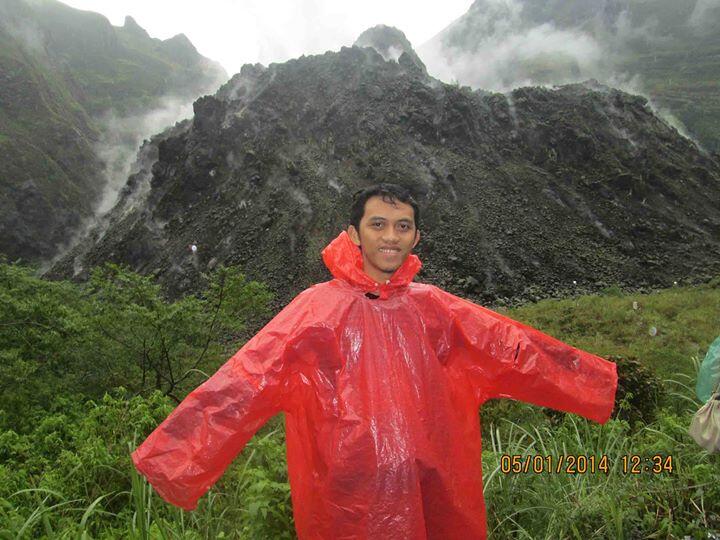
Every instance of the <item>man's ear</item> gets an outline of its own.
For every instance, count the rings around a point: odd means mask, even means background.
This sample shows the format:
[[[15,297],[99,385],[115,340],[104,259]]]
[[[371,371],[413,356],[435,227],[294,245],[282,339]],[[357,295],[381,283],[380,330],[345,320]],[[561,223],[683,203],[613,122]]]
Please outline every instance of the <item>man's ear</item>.
[[[358,232],[354,226],[355,225],[350,225],[347,230],[349,236],[352,241],[355,245],[360,246],[361,244]]]
[[[420,239],[420,230],[418,229],[416,229],[416,237],[412,247],[415,248],[415,247],[418,243]]]

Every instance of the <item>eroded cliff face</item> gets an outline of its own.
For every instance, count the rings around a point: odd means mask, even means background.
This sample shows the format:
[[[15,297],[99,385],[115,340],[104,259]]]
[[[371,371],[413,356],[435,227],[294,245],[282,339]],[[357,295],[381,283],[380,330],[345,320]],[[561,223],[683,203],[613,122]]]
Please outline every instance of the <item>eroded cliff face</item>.
[[[320,250],[346,226],[353,192],[381,180],[409,186],[422,206],[422,239],[416,251],[425,264],[419,278],[480,302],[507,303],[583,291],[597,291],[609,285],[644,287],[707,279],[720,271],[720,164],[652,113],[644,99],[589,82],[553,88],[521,88],[507,94],[487,93],[441,83],[429,77],[407,52],[387,61],[373,48],[355,46],[266,67],[248,64],[215,94],[195,101],[194,117],[147,142],[118,204],[99,229],[49,270],[47,277],[86,277],[91,267],[108,260],[126,263],[139,272],[155,274],[172,297],[201,289],[205,273],[220,263],[242,265],[249,277],[269,282],[281,304],[312,283],[331,278],[321,263]]]
[[[119,182],[125,181],[125,154],[131,159],[143,137],[172,122],[160,123],[168,115],[178,119],[181,105],[188,105],[198,96],[215,89],[228,77],[219,65],[200,55],[183,34],[163,41],[152,38],[129,16],[122,27],[115,27],[101,14],[72,8],[54,0],[3,0],[0,4],[0,254],[27,263],[44,263],[58,254],[95,215],[107,196],[111,201],[119,186],[115,182],[115,169],[120,167]]]

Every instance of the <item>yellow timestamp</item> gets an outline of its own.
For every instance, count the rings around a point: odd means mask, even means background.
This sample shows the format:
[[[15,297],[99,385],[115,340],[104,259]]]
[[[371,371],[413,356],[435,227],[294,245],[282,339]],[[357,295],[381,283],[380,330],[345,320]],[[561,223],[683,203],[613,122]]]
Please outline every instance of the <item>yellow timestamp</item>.
[[[672,473],[674,469],[673,455],[667,455],[665,456],[658,454],[647,457],[643,457],[638,455],[623,455],[621,459],[623,473],[628,474],[655,473],[653,474],[668,473]]]
[[[585,455],[581,454],[573,455],[520,455],[502,454],[500,461],[500,471],[505,474],[515,473],[536,474],[554,473],[559,474],[591,474],[600,473],[609,474],[614,465],[608,455]],[[646,457],[633,454],[621,456],[617,464],[619,471],[625,474],[632,474],[651,473],[656,474],[673,472],[674,468],[673,456],[658,454]]]

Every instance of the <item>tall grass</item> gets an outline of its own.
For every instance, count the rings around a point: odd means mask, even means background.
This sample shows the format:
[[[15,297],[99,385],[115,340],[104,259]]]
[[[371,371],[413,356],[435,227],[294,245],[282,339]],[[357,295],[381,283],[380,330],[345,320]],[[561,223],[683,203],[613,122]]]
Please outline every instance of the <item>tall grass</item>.
[[[680,388],[672,393],[685,405],[681,411],[661,410],[655,422],[634,429],[624,420],[612,419],[602,426],[569,414],[558,424],[524,425],[522,421],[504,420],[489,427],[490,437],[483,455],[486,500],[488,505],[489,537],[494,539],[517,538],[549,539],[572,538],[615,539],[634,538],[705,538],[720,531],[720,456],[709,454],[697,446],[686,432],[692,415],[700,406],[687,382],[666,380],[667,385]],[[566,456],[607,456],[608,472],[598,470],[572,473],[543,470],[539,472],[502,473],[502,455],[521,456],[551,456],[553,465]],[[670,456],[673,471],[633,473],[630,460],[623,467],[623,459],[633,455],[644,459],[655,455]]]
[[[253,473],[253,466],[267,443],[278,447],[279,426],[274,428],[251,443],[247,458],[228,484],[229,490],[225,491],[213,490],[199,503],[197,511],[189,512],[168,505],[158,497],[144,478],[131,467],[131,498],[133,506],[133,515],[129,526],[128,537],[134,540],[147,540],[153,538],[174,539],[187,538],[209,540],[220,538],[259,537],[294,538],[294,530],[291,523],[286,523],[283,529],[265,532],[273,536],[258,536],[259,531],[241,520],[235,521],[228,519],[227,514],[232,506],[239,509],[251,519],[260,518],[265,520],[278,506],[273,499],[268,497],[257,499],[248,496],[257,480],[257,475]]]

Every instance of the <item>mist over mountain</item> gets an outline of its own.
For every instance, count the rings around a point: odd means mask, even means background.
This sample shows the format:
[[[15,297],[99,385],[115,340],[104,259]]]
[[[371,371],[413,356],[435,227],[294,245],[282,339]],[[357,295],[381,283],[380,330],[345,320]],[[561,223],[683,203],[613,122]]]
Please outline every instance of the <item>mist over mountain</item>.
[[[0,5],[0,251],[12,260],[19,258],[27,262],[44,261],[55,255],[94,220],[96,213],[106,210],[115,202],[117,192],[125,183],[139,146],[143,139],[190,114],[192,101],[200,95],[216,89],[228,77],[220,65],[201,56],[183,34],[164,41],[152,38],[129,16],[122,27],[115,27],[102,15],[72,8],[54,0],[4,0]]]
[[[606,84],[650,97],[655,108],[677,127],[698,141],[709,151],[720,152],[720,0],[691,0],[684,2],[659,0],[475,0],[467,13],[417,49],[431,74],[448,82],[454,80],[474,88],[503,91],[522,86],[564,84],[594,78]]]
[[[382,180],[409,186],[422,206],[421,240],[417,250],[424,264],[419,278],[480,301],[506,303],[577,292],[598,291],[610,285],[633,287],[664,286],[707,279],[720,269],[720,164],[653,112],[646,99],[592,81],[553,88],[520,88],[504,94],[445,84],[429,76],[400,30],[380,26],[363,35],[363,44],[265,66],[247,64],[218,91],[195,101],[193,117],[146,141],[118,203],[104,223],[46,273],[46,277],[86,278],[91,268],[106,261],[121,262],[142,273],[155,275],[171,297],[200,290],[207,272],[219,264],[240,264],[249,277],[267,282],[283,302],[312,283],[329,278],[318,254],[347,224],[347,214],[354,190]]]

